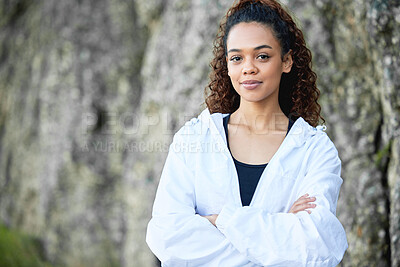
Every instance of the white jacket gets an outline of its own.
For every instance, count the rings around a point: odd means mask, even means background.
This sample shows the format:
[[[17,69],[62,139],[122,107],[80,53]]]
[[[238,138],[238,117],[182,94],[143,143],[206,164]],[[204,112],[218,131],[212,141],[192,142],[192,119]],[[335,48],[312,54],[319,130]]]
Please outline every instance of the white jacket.
[[[336,266],[341,260],[348,246],[344,229],[335,214],[340,187],[343,181],[340,176],[341,164],[336,148],[320,125],[316,128],[311,126],[302,118],[297,119],[278,150],[270,161],[262,174],[250,205],[242,207],[237,174],[233,160],[227,147],[222,118],[228,114],[215,113],[211,115],[206,108],[199,116],[188,121],[174,136],[162,173],[154,204],[152,218],[148,224],[146,240],[151,250],[161,261],[164,266],[220,266],[224,267],[245,266]],[[306,193],[316,197],[316,206],[309,215],[305,210],[296,214],[287,213],[295,201]],[[219,214],[215,227],[205,218],[199,215]]]

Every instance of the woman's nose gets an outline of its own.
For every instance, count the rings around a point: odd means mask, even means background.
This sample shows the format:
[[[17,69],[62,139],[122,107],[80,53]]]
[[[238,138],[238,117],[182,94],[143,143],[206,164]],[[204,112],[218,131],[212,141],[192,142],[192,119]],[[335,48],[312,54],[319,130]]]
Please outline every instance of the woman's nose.
[[[244,75],[245,74],[256,74],[258,70],[257,68],[251,60],[248,60],[244,63],[242,71]]]

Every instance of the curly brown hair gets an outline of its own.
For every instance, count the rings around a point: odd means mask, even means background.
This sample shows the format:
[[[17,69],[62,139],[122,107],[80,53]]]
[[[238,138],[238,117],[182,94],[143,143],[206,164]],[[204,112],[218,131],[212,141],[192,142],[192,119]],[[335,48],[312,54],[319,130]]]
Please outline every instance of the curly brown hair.
[[[238,109],[240,102],[240,96],[235,90],[228,75],[228,71],[226,59],[226,42],[228,34],[232,27],[241,22],[259,22],[271,28],[275,36],[280,43],[282,48],[282,57],[291,50],[293,61],[291,72],[282,74],[279,92],[279,103],[281,108],[285,115],[294,120],[301,117],[314,127],[318,125],[319,121],[325,122],[324,118],[320,115],[321,109],[318,100],[320,93],[316,85],[317,75],[312,70],[312,56],[310,51],[306,46],[302,31],[298,28],[289,13],[282,7],[280,3],[274,0],[238,0],[228,11],[221,21],[218,33],[214,42],[214,58],[210,64],[211,68],[210,81],[208,85],[205,89],[205,102],[210,112],[232,113]]]

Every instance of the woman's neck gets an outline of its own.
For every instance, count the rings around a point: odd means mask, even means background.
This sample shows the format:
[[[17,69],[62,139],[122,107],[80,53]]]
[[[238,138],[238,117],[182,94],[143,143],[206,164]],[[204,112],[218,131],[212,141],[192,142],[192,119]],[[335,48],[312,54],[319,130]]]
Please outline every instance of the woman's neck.
[[[248,102],[241,99],[240,106],[236,111],[232,113],[230,120],[230,124],[233,124],[247,127],[252,133],[278,132],[287,130],[288,119],[283,112],[280,107],[278,101],[268,103],[258,102]]]

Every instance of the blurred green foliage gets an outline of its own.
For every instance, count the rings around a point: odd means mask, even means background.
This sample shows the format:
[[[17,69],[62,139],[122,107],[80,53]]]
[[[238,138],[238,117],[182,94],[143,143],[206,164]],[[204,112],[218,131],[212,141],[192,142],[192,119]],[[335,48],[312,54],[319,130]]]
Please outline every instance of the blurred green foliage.
[[[27,235],[15,230],[9,229],[3,225],[0,225],[0,267],[34,267],[38,266],[43,267],[51,267],[52,265],[48,263],[43,260],[43,250],[40,241],[31,236]]]

